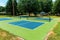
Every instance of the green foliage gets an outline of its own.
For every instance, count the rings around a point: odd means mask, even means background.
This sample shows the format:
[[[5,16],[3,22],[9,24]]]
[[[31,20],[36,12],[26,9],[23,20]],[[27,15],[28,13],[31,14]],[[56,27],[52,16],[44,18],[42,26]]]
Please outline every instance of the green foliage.
[[[56,0],[55,4],[54,5],[54,11],[57,15],[59,13],[60,15],[60,0]]]
[[[4,12],[5,11],[5,7],[1,6],[0,7],[0,12]]]
[[[48,13],[49,12],[53,11],[52,10],[52,7],[53,3],[52,5],[52,0],[50,2],[50,0],[46,2],[43,10]]]
[[[17,10],[18,12],[17,8],[17,4],[16,0],[12,1],[14,0],[8,0],[6,7],[6,13],[8,13],[8,15],[17,15]]]
[[[43,11],[47,12],[51,12],[52,8],[52,0],[47,1],[43,2],[42,0],[41,1],[35,0],[19,0],[18,4],[18,8],[19,12],[24,13],[24,12],[33,13],[36,15],[37,13]]]
[[[6,7],[6,13],[10,15],[14,14],[13,13],[12,8],[13,10],[12,1],[13,0],[8,0]]]
[[[32,13],[37,12],[39,11],[39,4],[38,0],[20,0],[19,3],[19,11],[22,12],[27,12],[29,13],[34,12]]]

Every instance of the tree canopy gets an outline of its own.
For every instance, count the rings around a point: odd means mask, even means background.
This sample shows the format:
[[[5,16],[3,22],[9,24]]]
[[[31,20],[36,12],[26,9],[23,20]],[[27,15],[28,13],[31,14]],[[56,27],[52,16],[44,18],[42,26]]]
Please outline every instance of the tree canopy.
[[[33,12],[34,13],[39,11],[39,6],[40,8],[38,0],[20,0],[19,3],[19,11],[22,12],[26,12],[30,13]]]
[[[36,14],[41,12],[42,11],[46,12],[46,13],[54,11],[56,13],[60,13],[60,8],[59,8],[60,6],[59,2],[60,4],[60,0],[56,0],[56,2],[57,3],[53,4],[52,0],[18,0],[18,7],[17,5],[17,4],[16,0],[12,1],[14,0],[8,0],[6,7],[6,10],[7,14],[12,15],[17,15],[17,12],[22,13],[26,13],[24,14],[29,13],[29,17],[31,13],[34,13],[36,17]],[[54,8],[53,6],[54,4]],[[17,9],[18,8],[18,11]]]
[[[43,12],[50,12],[52,9],[52,0],[46,1],[46,2],[35,0],[19,0],[19,7],[18,5],[19,12],[26,12],[31,13],[32,11],[35,15],[37,12],[45,11]]]
[[[8,0],[6,7],[6,13],[10,15],[16,15],[17,13],[17,4],[16,0]]]
[[[54,6],[55,10],[53,10],[57,13],[60,13],[60,0],[57,0],[55,4],[55,8]]]
[[[5,11],[5,7],[1,6],[0,7],[0,12],[4,12]]]
[[[52,0],[50,0],[46,2],[45,5],[44,9],[43,10],[47,13],[52,11],[52,5],[53,7]]]

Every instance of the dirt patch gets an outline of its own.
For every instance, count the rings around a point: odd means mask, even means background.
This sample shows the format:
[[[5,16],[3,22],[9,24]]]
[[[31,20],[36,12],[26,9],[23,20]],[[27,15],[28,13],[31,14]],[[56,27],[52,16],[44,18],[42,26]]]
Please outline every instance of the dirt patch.
[[[0,39],[3,40],[25,40],[23,38],[19,37],[8,32],[4,30],[0,29]]]
[[[56,34],[52,31],[50,31],[46,37],[45,40],[48,40],[48,36]]]

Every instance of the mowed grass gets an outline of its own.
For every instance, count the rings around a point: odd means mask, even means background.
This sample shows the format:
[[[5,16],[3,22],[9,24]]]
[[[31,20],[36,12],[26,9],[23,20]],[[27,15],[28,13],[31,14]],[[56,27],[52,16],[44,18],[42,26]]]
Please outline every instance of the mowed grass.
[[[4,29],[4,30],[8,31],[7,33],[7,35],[9,35],[10,33],[15,34],[13,35],[13,38],[12,40],[17,37],[15,37],[14,35],[18,35],[18,36],[22,37],[26,40],[44,40],[46,35],[47,35],[47,34],[51,29],[52,27],[53,29],[54,25],[56,25],[58,18],[52,18],[54,19],[50,22],[43,21],[33,20],[29,20],[31,19],[27,20],[27,18],[21,18],[21,19],[17,17],[9,17],[7,18],[12,18],[12,20],[0,21],[0,28]],[[13,22],[20,21],[23,20],[25,20],[33,22],[42,22],[46,24],[44,24],[41,26],[40,26],[37,28],[33,30],[31,30],[26,28],[20,27],[22,26],[17,26],[9,24],[9,22]],[[5,39],[8,40],[12,38],[11,36],[10,36],[5,37],[7,38]],[[2,37],[2,40],[6,38],[4,37],[3,39]],[[9,34],[8,32],[10,32]],[[4,25],[3,26],[3,24],[4,24]]]
[[[4,30],[0,29],[0,40],[20,40],[20,37],[19,37],[8,32]]]
[[[60,40],[60,21],[57,26],[53,29],[54,34],[49,35],[48,40]]]

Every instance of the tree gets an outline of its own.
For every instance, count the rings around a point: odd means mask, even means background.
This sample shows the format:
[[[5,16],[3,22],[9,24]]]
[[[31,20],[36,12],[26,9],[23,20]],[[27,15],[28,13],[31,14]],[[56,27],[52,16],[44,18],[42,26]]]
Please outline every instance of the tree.
[[[53,7],[52,0],[49,0],[45,3],[44,8],[43,10],[47,13],[52,11],[52,5]]]
[[[18,3],[18,9],[19,13],[23,13],[27,10],[25,10],[25,5],[26,5],[28,0],[19,0]]]
[[[54,12],[59,15],[60,15],[60,0],[56,0],[55,7],[54,8]]]
[[[13,15],[18,15],[17,3],[16,0],[12,0],[13,11]]]
[[[13,7],[12,4],[12,0],[8,0],[6,7],[6,13],[9,15],[13,15],[13,10],[12,12]]]
[[[4,12],[5,11],[5,7],[1,6],[0,7],[0,12]]]
[[[32,13],[36,14],[35,15],[35,17],[37,13],[43,11],[47,13],[52,11],[52,0],[46,0],[44,1],[40,0],[42,1],[34,0],[19,0],[19,4],[18,2],[19,6],[18,5],[19,12],[28,12],[30,17],[31,12]]]
[[[10,15],[15,15],[13,16],[17,15],[17,4],[16,0],[8,0],[6,7],[6,13],[8,13]]]
[[[38,0],[20,0],[19,3],[19,9],[20,7],[19,11],[22,12],[28,12],[29,13],[29,17],[31,13],[34,13],[36,17],[36,14],[39,10],[39,4]]]
[[[41,6],[41,11],[44,11],[44,2],[42,1],[40,2]]]

